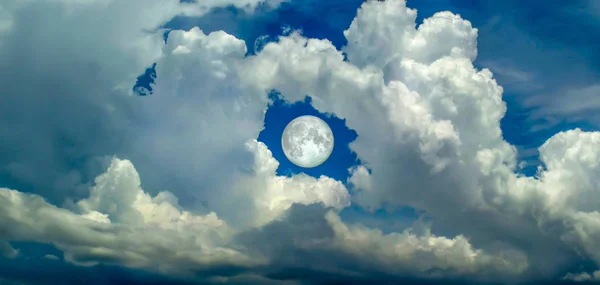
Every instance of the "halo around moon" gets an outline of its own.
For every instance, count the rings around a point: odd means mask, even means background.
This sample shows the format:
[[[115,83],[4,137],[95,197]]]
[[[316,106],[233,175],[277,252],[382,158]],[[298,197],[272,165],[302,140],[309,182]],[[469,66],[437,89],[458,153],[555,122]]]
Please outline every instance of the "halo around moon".
[[[327,160],[333,151],[334,141],[333,132],[327,123],[321,119],[317,117],[309,115],[305,115],[296,118],[289,123],[284,130],[282,137],[282,148],[285,155],[291,162],[298,166],[306,168],[312,168],[322,164]]]

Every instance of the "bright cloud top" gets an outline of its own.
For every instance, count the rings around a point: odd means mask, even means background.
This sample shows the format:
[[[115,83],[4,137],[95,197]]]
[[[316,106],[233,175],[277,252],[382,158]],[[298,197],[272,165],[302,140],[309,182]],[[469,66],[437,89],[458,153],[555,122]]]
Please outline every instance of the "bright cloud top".
[[[198,15],[221,3],[185,4],[174,1],[34,1],[10,1],[0,6],[0,69],[16,71],[0,80],[1,93],[21,95],[0,98],[1,128],[32,130],[0,134],[7,157],[3,171],[40,189],[53,189],[42,194],[75,200],[59,208],[36,193],[0,188],[0,253],[13,258],[19,254],[8,241],[48,242],[64,252],[65,260],[78,265],[113,264],[217,282],[245,275],[262,275],[261,279],[282,268],[304,268],[339,276],[377,279],[379,275],[436,279],[449,277],[473,280],[517,280],[565,278],[592,279],[597,274],[559,272],[578,254],[600,263],[599,207],[600,133],[577,130],[556,134],[539,149],[544,166],[535,178],[516,175],[516,149],[503,139],[499,123],[506,111],[500,88],[489,69],[478,70],[472,63],[477,55],[477,30],[466,20],[449,12],[437,13],[415,28],[416,11],[406,7],[404,0],[366,1],[344,34],[348,40],[344,55],[327,40],[310,39],[295,31],[265,46],[256,56],[246,56],[246,43],[222,31],[206,34],[199,28],[171,31],[165,44],[159,26],[180,13]],[[297,101],[310,94],[318,111],[334,113],[360,135],[350,146],[363,164],[350,170],[349,186],[324,175],[318,178],[299,173],[290,177],[276,176],[278,163],[264,143],[256,141],[268,103],[268,91],[279,90],[286,101]],[[411,229],[391,233],[343,220],[339,212],[352,204],[371,210],[409,205],[425,210],[434,222],[431,226],[417,221]],[[128,93],[139,72],[156,61],[157,78],[153,96],[131,97]],[[59,158],[64,152],[83,161],[84,169],[104,169],[104,173],[72,169]],[[260,1],[230,2],[239,7],[252,10]],[[49,94],[55,97],[43,110],[34,106]],[[27,33],[32,15],[40,22],[35,33]],[[31,107],[31,117],[13,112],[18,106]],[[180,195],[203,203],[180,205]],[[10,152],[24,147],[33,148],[32,152]],[[223,273],[222,267],[237,268],[233,273]],[[73,85],[68,87],[55,86],[54,81]],[[111,160],[90,159],[115,155]],[[21,59],[32,54],[34,61]],[[142,190],[142,183],[154,190]]]

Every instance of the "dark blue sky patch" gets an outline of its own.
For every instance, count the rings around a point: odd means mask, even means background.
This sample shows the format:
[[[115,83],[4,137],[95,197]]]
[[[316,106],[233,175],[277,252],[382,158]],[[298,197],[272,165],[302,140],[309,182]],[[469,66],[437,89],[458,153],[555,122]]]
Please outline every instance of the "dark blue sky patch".
[[[153,63],[151,67],[147,68],[143,74],[137,77],[136,83],[133,87],[133,92],[141,96],[144,96],[153,94],[153,90],[152,85],[154,85],[157,76],[156,71],[156,63]]]
[[[125,284],[129,285],[142,284],[146,285],[153,284],[167,284],[190,285],[199,283],[144,271],[115,266],[99,265],[90,267],[73,265],[59,260],[55,260],[40,258],[25,258],[9,259],[0,257],[0,276],[12,281],[18,281],[18,284],[79,284],[102,285],[116,285]]]
[[[257,12],[249,13],[234,7],[217,8],[202,17],[186,17],[182,16],[176,17],[164,25],[164,28],[188,30],[197,26],[207,34],[214,31],[222,30],[245,41],[248,49],[248,54],[254,54],[254,43],[262,36],[267,36],[271,39],[275,39],[282,34],[282,27],[288,27],[294,30],[302,30],[303,35],[311,38],[328,39],[339,49],[347,42],[342,32],[350,26],[358,8],[364,2],[360,0],[330,0],[326,1],[314,0],[294,0],[282,3],[277,9],[270,9],[265,6],[259,7]]]
[[[41,259],[45,257],[43,256],[49,255],[53,255],[62,260],[63,253],[54,246],[49,244],[38,243],[32,242],[11,242],[11,246],[19,251],[19,255],[15,258],[20,259]]]
[[[277,170],[278,175],[290,176],[290,175],[303,172],[317,178],[322,175],[328,176],[340,181],[346,182],[349,175],[348,169],[360,163],[355,153],[350,150],[349,143],[355,140],[358,135],[355,131],[350,129],[346,126],[345,121],[332,115],[320,113],[311,104],[311,96],[306,96],[305,100],[293,103],[289,103],[282,99],[280,95],[274,92],[270,96],[273,101],[270,105],[265,115],[265,127],[258,136],[258,140],[266,144],[280,164]],[[332,129],[334,136],[334,148],[332,153],[328,160],[321,165],[313,168],[303,168],[295,165],[289,161],[283,152],[281,144],[281,137],[284,130],[288,123],[295,118],[304,115],[312,115],[323,119]]]
[[[172,30],[170,28],[168,31],[167,29],[164,33],[163,31],[163,39],[165,44],[167,43],[169,34]]]

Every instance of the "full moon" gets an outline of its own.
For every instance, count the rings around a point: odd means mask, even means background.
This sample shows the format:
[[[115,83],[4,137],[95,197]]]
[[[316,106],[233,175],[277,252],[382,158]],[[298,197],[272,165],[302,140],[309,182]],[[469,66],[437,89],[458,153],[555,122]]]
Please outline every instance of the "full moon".
[[[320,165],[327,160],[332,152],[334,144],[334,137],[331,129],[327,123],[321,119],[317,117],[309,115],[305,115],[296,118],[287,125],[282,136],[282,147],[285,155],[293,164],[306,168],[312,168]]]

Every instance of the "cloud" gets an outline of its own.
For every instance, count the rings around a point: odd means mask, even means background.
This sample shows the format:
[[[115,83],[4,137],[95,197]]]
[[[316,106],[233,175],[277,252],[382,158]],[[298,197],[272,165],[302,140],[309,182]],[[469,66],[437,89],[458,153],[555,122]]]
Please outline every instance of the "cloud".
[[[577,129],[557,134],[548,140],[540,149],[540,158],[547,168],[540,176],[539,190],[544,202],[543,207],[539,212],[538,220],[544,230],[560,235],[561,240],[572,244],[578,252],[592,259],[596,262],[600,262],[600,256],[597,251],[599,238],[597,234],[600,225],[597,221],[599,214],[597,210],[600,202],[597,197],[599,181],[596,174],[600,169],[598,161],[600,150],[597,146],[600,141],[600,132],[586,132]]]
[[[141,105],[139,98],[128,96],[137,77],[163,54],[164,42],[160,27],[169,20],[182,13],[197,15],[211,7],[207,1],[190,4],[180,4],[178,0],[160,1],[5,1],[2,5],[2,19],[11,18],[11,28],[1,33],[0,68],[13,71],[0,77],[0,93],[8,95],[0,99],[3,132],[0,136],[3,143],[0,161],[11,187],[27,191],[34,189],[55,203],[62,203],[65,196],[84,197],[91,180],[107,166],[107,160],[97,158],[117,154],[131,158],[137,151],[144,152],[150,149],[141,147],[135,136],[151,136],[142,132],[140,125],[153,126],[157,111]],[[218,5],[255,5],[262,1],[218,1]],[[24,153],[18,150],[25,148],[30,150]],[[22,115],[21,110],[27,110],[27,115]]]
[[[139,176],[129,161],[114,159],[106,173],[97,177],[96,184],[90,191],[90,197],[78,202],[82,213],[76,213],[48,204],[42,197],[4,188],[0,190],[2,209],[2,220],[5,230],[2,234],[2,238],[13,240],[22,240],[53,244],[64,253],[66,261],[82,265],[92,265],[100,263],[151,269],[163,272],[184,272],[195,269],[200,266],[225,264],[229,266],[246,266],[260,261],[255,259],[251,260],[236,250],[223,246],[232,230],[213,213],[205,215],[196,215],[189,212],[177,210],[178,205],[169,192],[163,192],[152,198],[140,188]]]
[[[578,282],[591,281],[595,281],[600,280],[600,271],[595,271],[591,274],[584,272],[578,274],[570,273],[569,273],[563,277],[563,280],[570,280]]]
[[[306,205],[316,203],[321,203],[326,207],[331,207],[335,209],[340,210],[350,205],[350,196],[345,186],[340,182],[326,176],[322,176],[315,178],[302,173],[294,175],[290,177],[278,176],[275,173],[279,163],[273,158],[271,153],[264,143],[253,140],[246,143],[246,147],[255,154],[255,163],[253,167],[253,175],[240,179],[236,187],[239,192],[245,193],[254,199],[254,205],[258,212],[254,225],[258,226],[266,224],[281,215],[294,204],[301,204]]]
[[[29,241],[52,244],[64,253],[64,260],[78,266],[115,265],[185,276],[211,282],[323,281],[332,278],[384,279],[417,278],[438,280],[445,278],[506,282],[556,279],[580,254],[598,263],[598,196],[599,133],[576,130],[556,134],[539,149],[544,166],[535,178],[517,175],[516,148],[505,141],[499,124],[507,109],[502,99],[503,88],[496,83],[491,70],[474,68],[478,32],[469,21],[449,12],[439,12],[415,27],[416,12],[400,0],[366,1],[344,34],[349,44],[340,51],[330,41],[307,38],[297,31],[266,44],[256,56],[248,56],[245,42],[220,30],[207,34],[198,28],[171,31],[165,44],[159,27],[180,13],[201,14],[217,3],[106,1],[73,1],[9,2],[0,9],[1,30],[0,69],[15,71],[0,79],[0,108],[0,132],[2,173],[14,187],[0,189],[0,253],[7,257],[17,255],[10,241]],[[349,170],[349,185],[325,176],[316,178],[303,174],[276,176],[278,162],[263,143],[256,141],[269,102],[267,93],[275,88],[288,101],[303,100],[308,93],[318,111],[334,113],[360,134],[350,147],[364,164]],[[433,221],[432,227],[416,223],[406,231],[387,233],[342,219],[339,212],[351,204],[373,210],[409,205],[424,210]],[[155,62],[157,74],[152,96],[129,96],[138,75]],[[236,7],[257,7],[259,1],[241,1]]]
[[[267,45],[253,60],[253,71],[258,65],[262,72],[252,74],[248,79],[262,89],[278,88],[289,100],[296,100],[306,93],[315,97],[315,107],[323,112],[332,112],[347,120],[348,126],[359,133],[359,137],[351,146],[365,166],[354,171],[350,181],[364,188],[353,196],[353,201],[363,206],[375,209],[388,205],[412,205],[423,209],[434,217],[436,230],[450,234],[466,233],[475,243],[487,248],[502,248],[526,252],[538,262],[530,262],[530,271],[550,274],[573,256],[560,240],[538,231],[539,216],[529,214],[540,206],[538,189],[550,188],[539,179],[516,176],[516,149],[503,139],[499,124],[507,109],[501,97],[503,91],[487,69],[478,70],[471,64],[476,54],[474,43],[477,33],[468,22],[448,13],[440,13],[417,30],[409,21],[415,12],[404,7],[404,1],[369,1],[363,5],[352,25],[344,34],[349,38],[363,39],[349,42],[346,52],[350,62],[345,62],[340,52],[325,40],[305,39],[299,33]],[[458,32],[444,34],[451,38],[441,42],[421,40],[420,31],[441,31],[457,27]],[[432,53],[411,51],[409,47],[416,42],[427,51],[431,43]],[[556,263],[540,262],[549,254],[556,258]],[[386,23],[385,28],[371,28],[370,23]],[[386,49],[370,49],[379,44],[386,45]],[[594,170],[579,172],[586,177]],[[532,246],[530,240],[544,241]],[[353,66],[355,60],[363,69]],[[395,20],[382,21],[386,16]],[[591,160],[597,160],[596,156],[590,155]]]
[[[247,255],[239,251],[239,246],[228,247],[229,241],[237,231],[222,220],[213,212],[205,215],[198,215],[181,209],[177,199],[171,192],[163,191],[153,197],[140,188],[141,183],[139,175],[130,161],[113,158],[107,171],[96,178],[87,198],[77,201],[78,212],[74,212],[51,205],[40,196],[3,188],[0,192],[3,217],[0,221],[6,230],[0,238],[19,241],[24,240],[52,244],[64,252],[65,260],[80,265],[94,265],[99,263],[149,269],[164,273],[188,274],[192,272],[207,271],[223,266],[230,268],[243,268],[261,265],[266,261],[264,257]],[[290,177],[274,177],[277,164],[264,144],[251,139],[246,145],[247,149],[255,155],[255,164],[252,170],[253,175],[241,179],[236,194],[247,196],[246,191],[267,190],[263,193],[251,193],[256,211],[256,223],[263,224],[275,219],[294,203],[307,204],[321,202],[326,206],[340,209],[348,205],[349,197],[345,187],[339,182],[327,177],[316,179],[302,174]],[[4,255],[12,256],[17,252],[5,242]]]
[[[314,205],[293,205],[283,218],[258,229],[247,231],[238,235],[237,240],[255,251],[257,255],[270,256],[272,262],[270,266],[264,269],[264,274],[274,279],[287,280],[297,279],[299,274],[303,275],[303,279],[317,282],[330,279],[345,278],[360,280],[394,277],[398,280],[402,278],[423,278],[421,280],[459,277],[484,278],[501,274],[516,274],[528,267],[525,257],[515,252],[506,252],[504,256],[493,256],[481,250],[472,248],[468,240],[461,235],[452,239],[433,235],[429,233],[421,235],[413,232],[409,229],[404,232],[384,234],[379,230],[366,227],[359,224],[349,224],[341,220],[338,214]],[[259,242],[268,239],[269,243]]]
[[[481,166],[474,160],[478,155],[492,160],[487,167],[482,168],[488,172],[499,163],[514,164],[514,149],[502,140],[499,122],[506,109],[501,99],[502,88],[497,85],[488,70],[476,71],[469,60],[458,53],[453,55],[453,50],[469,50],[469,44],[465,47],[444,46],[434,45],[448,56],[428,64],[422,63],[430,60],[420,53],[414,58],[399,58],[388,64],[398,78],[385,84],[383,72],[370,66],[360,69],[349,62],[345,62],[340,52],[325,40],[305,39],[297,33],[276,43],[269,43],[258,56],[250,59],[252,69],[260,68],[261,72],[249,73],[248,80],[264,90],[272,88],[278,89],[290,100],[298,99],[305,93],[315,97],[314,104],[322,112],[332,112],[346,119],[349,126],[360,134],[351,147],[373,172],[373,183],[381,183],[370,187],[380,189],[369,193],[383,196],[360,197],[357,201],[366,203],[370,198],[375,203],[401,201],[410,203],[418,197],[405,197],[412,194],[411,188],[421,193],[426,189],[434,191],[437,187],[427,184],[436,182],[429,180],[424,181],[416,177],[428,177],[434,174],[447,185],[450,176],[468,177],[472,170]],[[462,181],[456,181],[448,201],[482,203],[475,177]],[[384,2],[368,1],[362,9],[375,12],[369,14],[361,12],[355,22],[368,20],[359,17],[376,17],[375,13],[385,14],[390,11],[386,5],[401,6],[402,1],[388,1]],[[408,188],[404,191],[395,191],[396,180]],[[453,25],[452,21],[439,21],[439,25]],[[356,54],[364,56],[370,52],[356,50]],[[347,49],[348,57],[352,60],[352,49]],[[412,10],[394,9],[401,14]],[[389,57],[383,52],[372,56]],[[406,33],[410,41],[415,33]],[[351,26],[347,36],[354,31]],[[468,121],[466,117],[478,119]],[[371,114],[367,119],[365,113]]]
[[[432,235],[428,233],[420,237],[409,230],[401,233],[382,234],[380,230],[367,228],[359,225],[346,225],[336,214],[329,212],[326,216],[327,221],[334,231],[334,240],[333,245],[357,259],[364,258],[375,262],[372,266],[387,272],[399,272],[420,277],[449,277],[473,274],[483,275],[487,271],[496,271],[501,274],[518,274],[525,270],[528,266],[526,257],[518,252],[507,252],[502,255],[494,256],[473,248],[467,239],[463,236],[457,236],[453,239]]]
[[[51,254],[45,254],[43,258],[51,260],[58,260],[60,259],[56,256]]]
[[[415,29],[416,10],[407,8],[405,4],[395,1],[385,2],[378,5],[368,4],[362,5],[351,25],[344,33],[348,41],[347,46],[343,49],[348,55],[349,60],[359,67],[374,65],[385,70],[386,66],[391,62],[399,58],[406,57],[425,63],[430,63],[444,56],[463,57],[474,60],[477,55],[477,29],[471,28],[471,23],[462,19],[459,15],[455,15],[450,12],[440,12],[425,20],[419,27]],[[382,10],[388,11],[382,14]]]
[[[0,253],[2,256],[12,258],[17,256],[19,252],[19,251],[15,249],[6,241],[0,241]]]
[[[272,230],[282,225],[294,241],[279,237],[280,246],[287,249],[298,247],[321,254],[328,251],[337,255],[347,255],[356,261],[369,260],[364,266],[377,266],[370,270],[399,270],[404,274],[416,270],[426,276],[426,272],[434,269],[459,273],[471,273],[475,270],[488,267],[503,272],[522,268],[509,266],[506,259],[488,256],[479,250],[472,249],[468,241],[462,236],[451,239],[429,235],[420,237],[408,232],[397,234],[382,235],[380,231],[359,226],[344,224],[336,213],[314,204],[324,193],[343,186],[330,185],[326,178],[316,179],[304,176],[280,177],[279,184],[265,188],[280,193],[267,193],[262,201],[256,194],[257,201],[266,202],[259,205],[273,212],[272,216],[290,209],[281,222],[268,223],[261,231],[260,238],[237,242],[252,234],[254,229],[240,233],[241,237],[214,213],[199,215],[181,210],[176,198],[169,192],[162,192],[152,197],[141,189],[139,177],[131,162],[114,158],[106,172],[95,179],[95,184],[90,190],[90,196],[77,202],[79,213],[49,205],[42,197],[4,188],[0,190],[1,215],[5,230],[0,237],[9,240],[22,240],[53,244],[64,253],[65,260],[74,264],[90,266],[98,263],[148,269],[163,273],[188,275],[193,272],[207,272],[208,276],[219,275],[219,267],[230,268],[232,276],[252,268],[259,272],[264,265],[271,264],[279,258],[272,252],[251,250],[275,234]],[[249,149],[257,152],[257,163],[265,156],[276,164],[263,144],[253,141],[248,143]],[[344,207],[348,203],[342,198],[321,198],[325,206]],[[255,171],[274,172],[273,165],[261,168],[264,164],[257,164]],[[292,204],[314,205],[310,208],[291,208]],[[520,267],[527,266],[525,261],[516,257]],[[429,263],[413,263],[414,259],[429,260]],[[321,227],[313,228],[311,223],[320,222]],[[285,198],[285,191],[294,196]],[[57,259],[54,255],[47,259]]]
[[[146,32],[157,29],[163,22],[177,14],[177,1],[132,2],[110,1],[4,1],[3,5],[12,19],[13,24],[11,29],[1,34],[0,65],[3,70],[13,70],[0,78],[0,93],[7,95],[0,98],[1,128],[6,131],[0,134],[3,145],[1,153],[2,171],[11,187],[45,194],[52,201],[61,203],[64,197],[72,196],[81,197],[86,194],[87,183],[105,167],[104,160],[96,158],[113,154],[123,147],[123,136],[130,118],[125,110],[134,103],[127,95],[135,79],[144,68],[150,65],[161,52],[162,40],[161,35]]]

